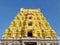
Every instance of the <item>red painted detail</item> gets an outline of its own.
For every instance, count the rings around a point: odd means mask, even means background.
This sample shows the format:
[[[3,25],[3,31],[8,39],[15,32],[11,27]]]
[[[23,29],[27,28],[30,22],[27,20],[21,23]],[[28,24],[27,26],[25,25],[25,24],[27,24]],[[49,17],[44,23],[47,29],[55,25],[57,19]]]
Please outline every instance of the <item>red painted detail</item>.
[[[25,15],[33,15],[33,13],[31,12],[29,12]]]

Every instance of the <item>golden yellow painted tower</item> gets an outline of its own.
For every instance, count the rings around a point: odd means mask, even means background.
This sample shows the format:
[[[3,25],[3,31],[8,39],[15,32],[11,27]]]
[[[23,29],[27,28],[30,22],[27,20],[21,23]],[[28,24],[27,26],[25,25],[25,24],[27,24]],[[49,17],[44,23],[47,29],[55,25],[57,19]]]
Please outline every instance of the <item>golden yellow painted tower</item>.
[[[9,28],[5,30],[3,34],[3,38],[7,38],[14,37],[12,38],[23,37],[36,37],[39,38],[37,37],[45,38],[50,37],[51,38],[55,38],[56,37],[56,33],[50,26],[50,25],[46,20],[46,19],[40,11],[40,9],[27,9],[21,8],[20,12],[19,12],[12,22],[11,22],[9,27],[7,27]]]

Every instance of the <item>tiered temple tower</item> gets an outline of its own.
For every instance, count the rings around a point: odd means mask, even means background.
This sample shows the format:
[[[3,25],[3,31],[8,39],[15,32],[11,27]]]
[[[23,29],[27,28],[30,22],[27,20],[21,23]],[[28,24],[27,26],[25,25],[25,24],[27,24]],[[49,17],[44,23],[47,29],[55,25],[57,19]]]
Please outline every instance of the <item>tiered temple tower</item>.
[[[41,12],[40,9],[27,9],[21,8],[20,12],[19,12],[12,22],[11,22],[9,27],[4,31],[3,38],[7,38],[14,37],[12,38],[23,37],[35,37],[48,38],[46,37],[55,38],[56,37],[56,33],[50,26],[50,25],[46,19]]]
[[[59,45],[59,41],[60,39],[58,39],[55,31],[53,30],[48,22],[41,12],[40,9],[27,9],[21,8],[20,12],[17,14],[18,15],[14,17],[14,19],[10,24],[10,25],[4,32],[1,40],[2,42],[0,45]]]

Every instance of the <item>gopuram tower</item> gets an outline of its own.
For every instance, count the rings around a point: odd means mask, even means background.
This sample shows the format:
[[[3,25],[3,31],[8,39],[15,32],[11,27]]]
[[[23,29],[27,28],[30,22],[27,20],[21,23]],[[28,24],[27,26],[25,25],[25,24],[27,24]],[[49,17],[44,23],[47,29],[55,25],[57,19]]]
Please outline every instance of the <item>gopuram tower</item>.
[[[20,43],[20,45],[54,45],[54,44],[58,45],[58,41],[59,41],[57,38],[56,32],[53,30],[48,22],[41,12],[39,8],[35,9],[30,9],[32,8],[28,9],[21,8],[19,13],[15,16],[13,21],[11,22],[9,27],[4,31],[2,38],[5,39],[11,39],[9,38],[17,40],[19,38],[20,40],[21,38]],[[19,41],[15,42],[17,43]],[[10,43],[11,43],[11,42],[10,41]],[[17,44],[17,45],[18,45],[19,44]]]

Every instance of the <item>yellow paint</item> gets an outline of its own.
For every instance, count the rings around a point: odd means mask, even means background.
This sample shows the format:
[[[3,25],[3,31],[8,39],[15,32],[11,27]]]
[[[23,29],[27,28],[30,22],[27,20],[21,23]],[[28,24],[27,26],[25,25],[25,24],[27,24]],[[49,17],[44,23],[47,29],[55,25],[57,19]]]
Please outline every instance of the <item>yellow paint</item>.
[[[21,10],[20,11],[11,23],[7,30],[5,30],[3,34],[3,38],[12,37],[14,38],[19,37],[29,37],[29,35],[28,33],[31,33],[33,35],[30,35],[32,37],[36,37],[47,38],[45,37],[55,38],[56,37],[56,33],[50,26],[50,25],[46,20],[46,19],[40,11],[40,9],[27,9],[21,8]]]

